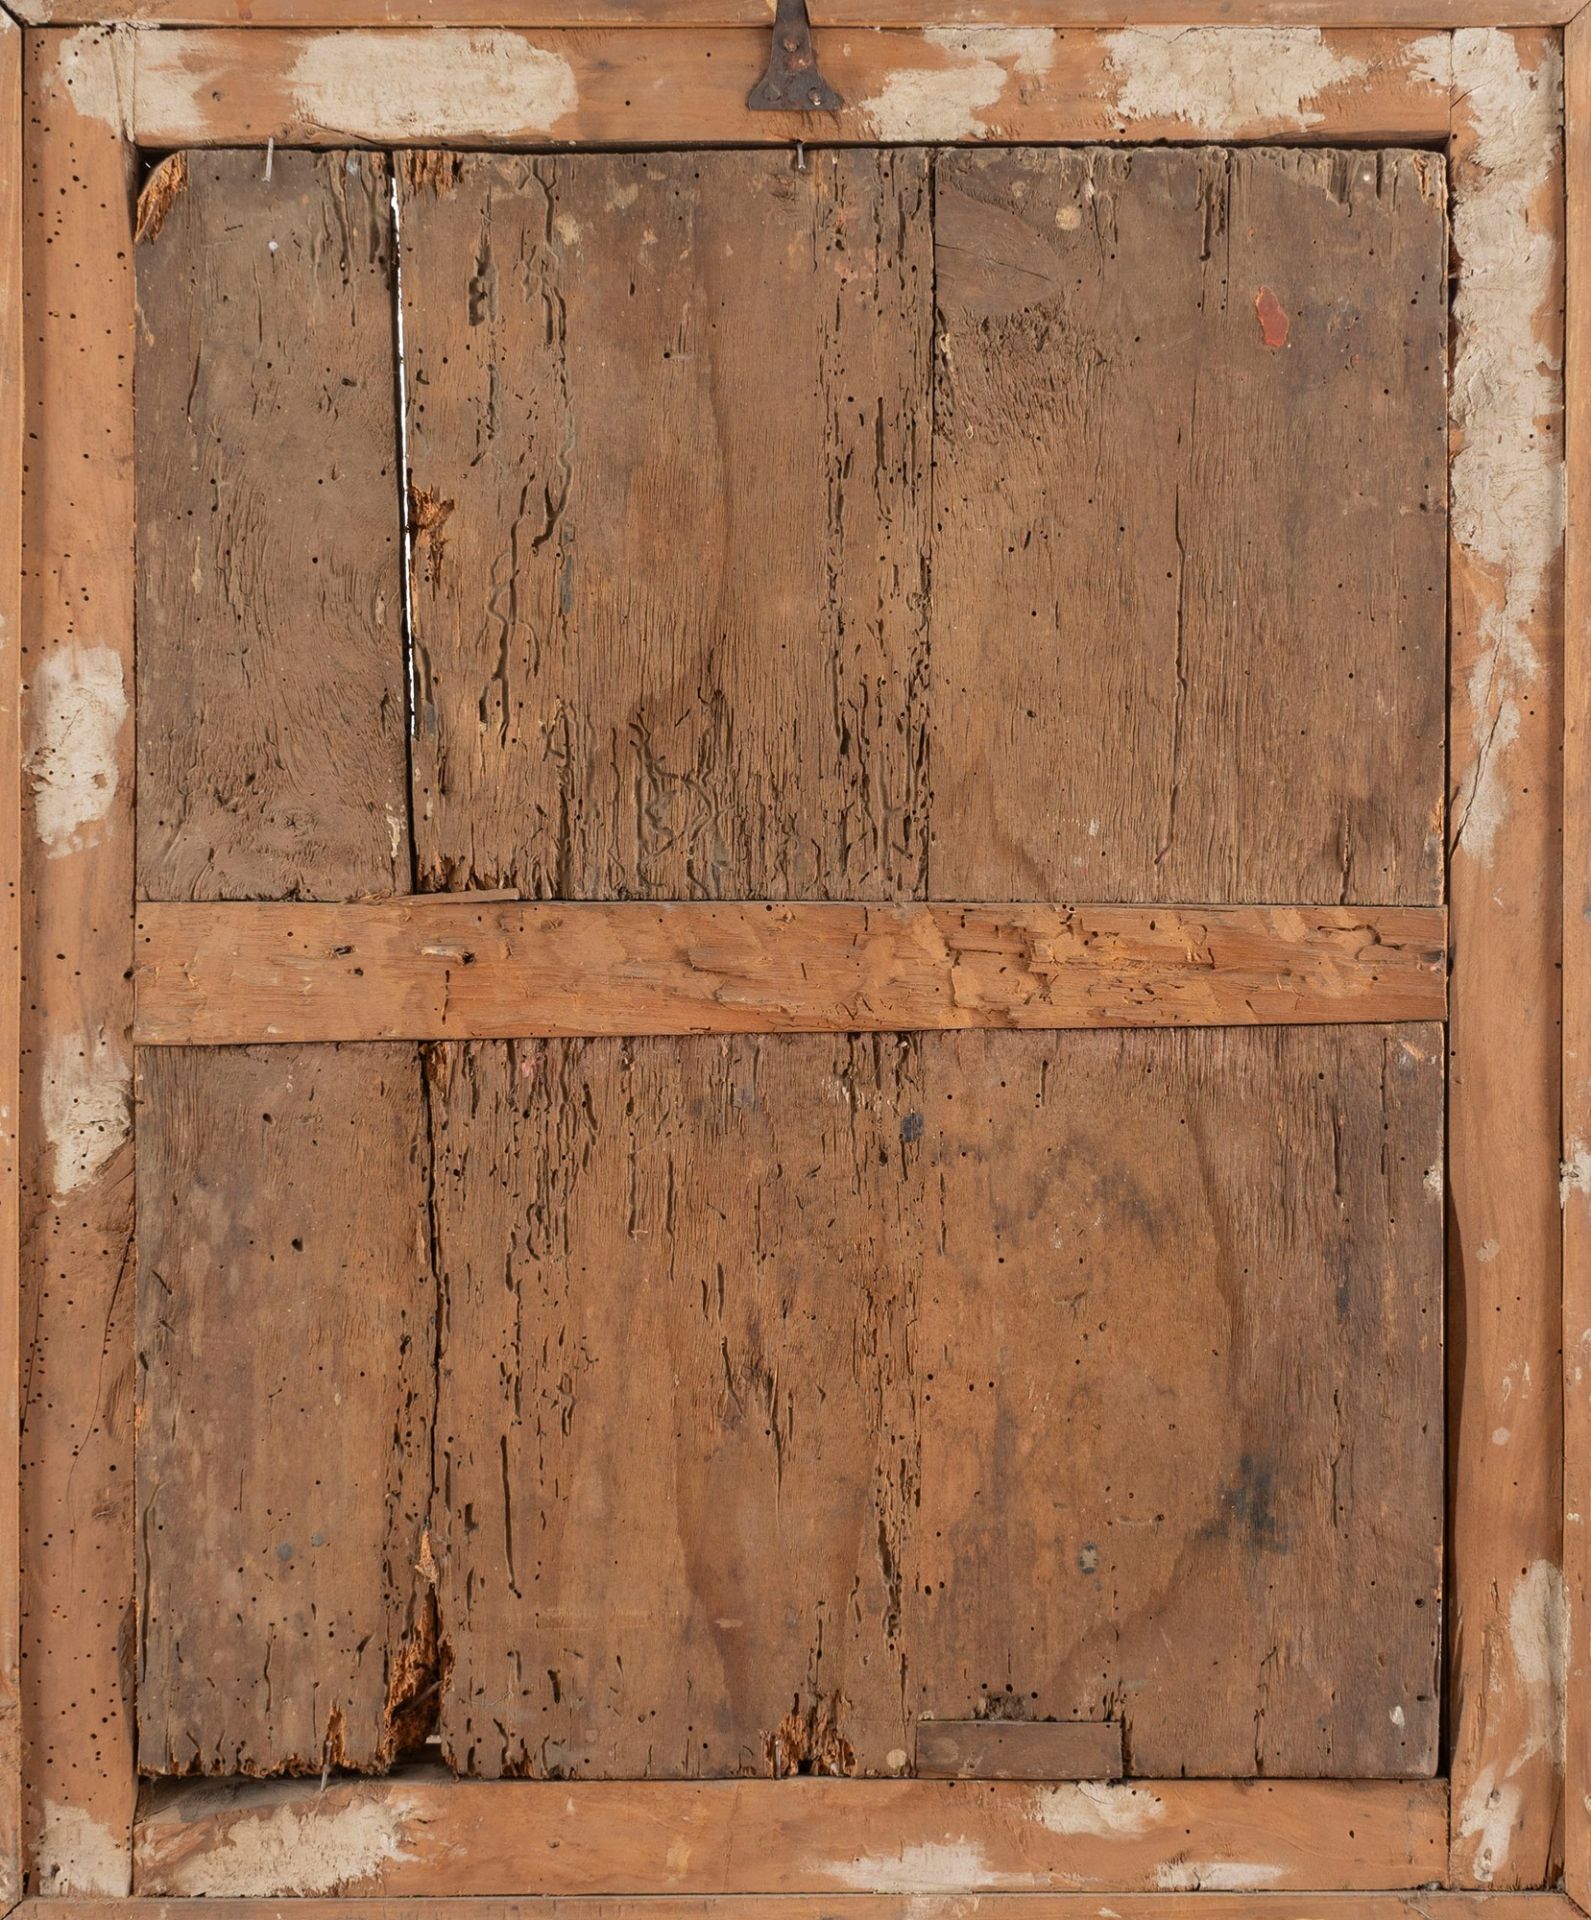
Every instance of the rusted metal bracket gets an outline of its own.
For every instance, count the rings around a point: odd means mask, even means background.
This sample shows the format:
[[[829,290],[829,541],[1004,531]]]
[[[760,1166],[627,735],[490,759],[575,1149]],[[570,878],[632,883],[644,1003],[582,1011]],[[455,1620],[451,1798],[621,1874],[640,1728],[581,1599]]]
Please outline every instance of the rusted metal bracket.
[[[777,0],[772,45],[766,74],[747,96],[747,107],[754,110],[809,112],[838,110],[843,104],[841,96],[824,80],[817,67],[805,0]]]

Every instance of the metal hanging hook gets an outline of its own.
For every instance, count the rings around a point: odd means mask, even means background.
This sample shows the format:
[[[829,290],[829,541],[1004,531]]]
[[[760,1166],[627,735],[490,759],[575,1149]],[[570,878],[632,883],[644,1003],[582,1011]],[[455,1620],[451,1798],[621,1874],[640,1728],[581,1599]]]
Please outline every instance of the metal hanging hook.
[[[808,112],[837,110],[844,104],[840,95],[824,80],[817,67],[805,0],[777,0],[772,45],[768,66],[763,78],[749,93],[746,104],[751,110]]]

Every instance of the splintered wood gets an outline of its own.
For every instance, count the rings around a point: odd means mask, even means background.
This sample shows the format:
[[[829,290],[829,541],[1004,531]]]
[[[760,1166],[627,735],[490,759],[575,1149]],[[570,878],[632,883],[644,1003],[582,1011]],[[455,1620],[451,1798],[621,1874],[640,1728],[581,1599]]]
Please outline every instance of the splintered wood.
[[[140,1010],[139,1764],[150,1774],[381,1771],[424,1748],[460,1775],[621,1782],[822,1774],[934,1780],[1201,1776],[1390,1781],[1438,1771],[1443,1515],[1442,1359],[1445,213],[1440,165],[1416,152],[1166,150],[949,152],[815,152],[402,157],[237,153],[176,155],[145,189],[140,250]],[[1438,1801],[1395,1788],[1370,1841],[1421,1883]],[[413,659],[404,650],[393,255],[401,257]],[[177,1835],[146,1884],[186,1892]],[[1151,1846],[1132,1870],[1153,1886],[1180,1869]]]

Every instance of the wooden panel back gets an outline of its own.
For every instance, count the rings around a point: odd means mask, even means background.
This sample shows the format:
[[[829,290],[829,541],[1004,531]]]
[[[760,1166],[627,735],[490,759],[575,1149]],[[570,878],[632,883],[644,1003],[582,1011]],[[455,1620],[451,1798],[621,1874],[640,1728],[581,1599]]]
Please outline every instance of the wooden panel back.
[[[1436,1757],[1442,1465],[1440,1417],[1441,1083],[1439,1028],[1342,1031],[807,1037],[478,1044],[437,1048],[438,1260],[446,1301],[438,1428],[442,1611],[456,1660],[441,1715],[445,1757],[468,1773],[624,1777],[906,1770],[917,1717],[1120,1718],[1135,1773],[1369,1775],[1433,1772]]]
[[[137,256],[140,336],[137,395],[138,884],[143,897],[159,899],[339,898],[409,887],[402,576],[389,164],[384,155],[274,153],[228,152],[173,156],[145,191]]]
[[[933,562],[931,895],[940,898],[1417,903],[1441,897],[1444,762],[1446,242],[1441,158],[1414,152],[1025,149],[942,153],[936,161],[935,541]]]
[[[421,1543],[429,1491],[436,1306],[427,1235],[420,1087],[412,1046],[153,1050],[142,1054],[139,1158],[139,1385],[137,1467],[141,1554],[138,1702],[140,1768],[151,1773],[247,1773],[383,1766],[400,1749],[431,1636]]]
[[[405,158],[398,173],[412,475],[414,737],[405,742],[390,179],[379,157],[180,155],[147,191],[140,255],[141,888],[163,898],[289,899],[493,888],[546,899],[1437,901],[1443,708],[1442,191],[1428,155],[1259,152],[920,152],[771,153]],[[145,1062],[140,1132],[142,1762],[153,1772],[383,1768],[437,1717],[443,1756],[467,1774],[629,1778],[910,1771],[918,1720],[1118,1721],[1131,1772],[1422,1775],[1435,1769],[1440,1534],[1440,1030],[1436,1028],[514,1040],[348,1047],[181,1050]]]
[[[408,158],[400,179],[413,507],[417,535],[415,812],[421,887],[508,886],[532,898],[911,898],[923,888],[930,228],[924,153],[814,152],[803,175],[784,152]]]

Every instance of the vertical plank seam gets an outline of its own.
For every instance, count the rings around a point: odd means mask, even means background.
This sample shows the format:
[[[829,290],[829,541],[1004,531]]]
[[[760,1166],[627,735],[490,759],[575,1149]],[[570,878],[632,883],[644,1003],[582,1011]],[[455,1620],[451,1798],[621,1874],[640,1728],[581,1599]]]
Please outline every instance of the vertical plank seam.
[[[440,1728],[445,1703],[443,1696],[450,1659],[440,1580],[432,1544],[437,1517],[437,1461],[445,1314],[445,1289],[436,1198],[436,1132],[432,1079],[443,1058],[435,1044],[419,1043],[412,1051],[419,1082],[425,1209],[425,1244],[429,1268],[433,1322],[430,1362],[431,1384],[427,1416],[426,1480],[419,1561],[411,1574],[407,1635],[415,1632],[414,1605],[429,1609],[431,1628],[428,1639],[434,1660],[434,1725]],[[404,318],[402,197],[399,152],[389,149],[386,156],[390,172],[395,424],[398,508],[400,522],[401,618],[405,712],[404,737],[405,802],[408,826],[409,890],[413,896],[421,892],[416,785],[415,737],[419,723],[414,584],[414,528],[408,428],[408,374]]]

